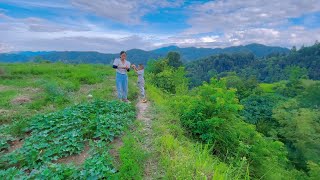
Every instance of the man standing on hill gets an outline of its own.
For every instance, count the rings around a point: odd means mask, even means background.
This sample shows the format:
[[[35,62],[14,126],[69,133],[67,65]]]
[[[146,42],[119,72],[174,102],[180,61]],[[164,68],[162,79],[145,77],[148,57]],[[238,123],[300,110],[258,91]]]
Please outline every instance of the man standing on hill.
[[[122,101],[130,103],[131,102],[127,99],[128,93],[128,77],[127,72],[129,72],[131,63],[125,59],[127,55],[125,51],[121,51],[120,54],[120,58],[116,58],[114,61],[113,66],[114,69],[116,69],[116,85],[118,97]]]

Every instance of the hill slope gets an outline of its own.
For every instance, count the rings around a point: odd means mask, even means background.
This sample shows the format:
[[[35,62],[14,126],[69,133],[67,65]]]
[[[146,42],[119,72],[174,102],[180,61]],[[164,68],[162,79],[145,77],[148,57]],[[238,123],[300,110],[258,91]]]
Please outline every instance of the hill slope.
[[[160,57],[165,57],[169,51],[176,51],[180,53],[183,61],[187,62],[217,54],[226,53],[242,52],[251,53],[258,57],[268,56],[271,53],[287,53],[290,51],[288,49],[280,47],[275,47],[267,46],[259,44],[250,44],[245,46],[237,46],[225,48],[224,49],[218,48],[213,49],[209,48],[196,48],[194,47],[180,48],[176,46],[172,46],[164,47],[150,51],[146,51],[138,49],[132,49],[127,51],[128,55],[128,59],[133,63],[140,64],[146,64],[147,61],[151,59],[157,59]],[[116,56],[117,58],[119,53],[110,54],[95,52],[64,51],[38,52],[25,52],[6,53],[0,54],[0,62],[25,62],[30,61],[38,57],[55,62],[56,61],[62,61],[76,63],[95,63],[110,64]]]

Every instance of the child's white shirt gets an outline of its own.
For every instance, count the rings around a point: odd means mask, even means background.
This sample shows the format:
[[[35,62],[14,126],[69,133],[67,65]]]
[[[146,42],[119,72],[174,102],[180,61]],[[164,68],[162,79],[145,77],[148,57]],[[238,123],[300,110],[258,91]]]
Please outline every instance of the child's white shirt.
[[[144,69],[139,70],[137,71],[138,77],[138,82],[144,82]]]

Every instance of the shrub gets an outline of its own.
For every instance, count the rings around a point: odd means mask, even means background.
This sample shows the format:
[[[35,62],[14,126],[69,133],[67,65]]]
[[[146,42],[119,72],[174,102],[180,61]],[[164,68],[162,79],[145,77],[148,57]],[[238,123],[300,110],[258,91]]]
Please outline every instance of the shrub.
[[[249,164],[250,177],[272,179],[283,178],[291,174],[286,170],[287,164],[287,152],[284,146],[281,142],[267,139],[255,130],[254,126],[244,122],[239,115],[239,111],[243,108],[239,103],[234,89],[227,89],[224,81],[219,81],[213,78],[210,83],[205,83],[201,86],[194,89],[189,95],[185,95],[180,98],[176,98],[176,101],[183,100],[182,102],[174,102],[175,106],[174,109],[179,111],[181,124],[186,128],[192,137],[205,143],[213,145],[213,153],[225,161],[238,167],[245,158]],[[242,164],[241,167],[247,167]],[[265,173],[271,171],[273,173]],[[243,169],[244,173],[247,170]]]

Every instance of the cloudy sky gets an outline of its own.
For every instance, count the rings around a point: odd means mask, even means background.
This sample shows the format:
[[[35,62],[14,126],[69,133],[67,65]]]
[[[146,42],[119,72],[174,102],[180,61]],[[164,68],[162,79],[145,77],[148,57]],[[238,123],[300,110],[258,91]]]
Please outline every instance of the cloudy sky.
[[[19,51],[39,51],[60,50],[95,51],[113,53],[134,48],[149,50],[170,45],[176,45],[182,47],[208,47],[212,48],[259,43],[269,45],[288,47],[314,44],[315,40],[320,40],[320,0],[221,0],[209,1],[181,0],[175,1],[167,0],[56,0],[0,0],[0,52]]]

